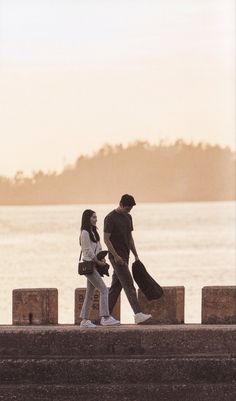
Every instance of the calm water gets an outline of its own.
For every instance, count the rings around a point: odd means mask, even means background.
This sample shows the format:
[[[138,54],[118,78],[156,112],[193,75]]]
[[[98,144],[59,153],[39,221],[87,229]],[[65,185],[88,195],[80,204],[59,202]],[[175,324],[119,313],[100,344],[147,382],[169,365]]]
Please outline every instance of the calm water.
[[[136,206],[132,212],[134,223],[134,236],[140,258],[157,281],[163,286],[184,285],[186,290],[185,321],[199,323],[200,319],[201,287],[208,285],[232,285],[236,283],[235,246],[235,217],[236,206],[235,202],[211,202],[209,203],[183,203],[143,204]],[[14,207],[0,207],[0,278],[1,282],[0,301],[0,324],[11,324],[12,292],[13,288],[36,287],[56,287],[59,291],[59,323],[74,323],[74,288],[85,286],[85,278],[78,276],[77,271],[77,262],[79,253],[78,236],[81,215],[83,210],[89,205],[71,206]],[[122,323],[133,323],[133,316],[132,311],[124,295],[122,295]],[[98,225],[101,232],[104,217],[115,205],[95,205],[91,207],[98,212]],[[110,278],[105,277],[105,283],[110,286]]]

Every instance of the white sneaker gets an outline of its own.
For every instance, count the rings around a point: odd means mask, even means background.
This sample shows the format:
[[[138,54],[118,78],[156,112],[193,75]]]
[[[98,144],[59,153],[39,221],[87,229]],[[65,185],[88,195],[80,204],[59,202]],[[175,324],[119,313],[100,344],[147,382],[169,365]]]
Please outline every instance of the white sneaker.
[[[98,327],[89,320],[87,320],[83,319],[80,324],[81,327],[88,328],[95,328]]]
[[[111,316],[107,317],[102,317],[100,323],[101,325],[106,326],[116,325],[120,325],[120,321],[118,320],[117,320]]]
[[[150,314],[145,314],[141,312],[137,313],[136,313],[134,317],[135,319],[135,324],[140,324],[146,321],[152,317],[152,315]]]

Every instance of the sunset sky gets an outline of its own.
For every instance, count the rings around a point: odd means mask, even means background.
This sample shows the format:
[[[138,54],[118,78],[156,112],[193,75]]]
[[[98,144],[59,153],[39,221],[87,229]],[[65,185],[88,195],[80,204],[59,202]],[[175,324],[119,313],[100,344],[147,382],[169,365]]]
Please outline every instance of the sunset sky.
[[[21,168],[28,175],[33,170],[41,168],[45,170],[61,170],[65,164],[74,162],[80,153],[92,153],[104,144],[128,143],[138,139],[156,143],[162,138],[168,138],[171,142],[180,137],[189,142],[205,141],[235,147],[235,55],[234,30],[235,0],[54,0],[0,0],[0,175],[12,175]]]

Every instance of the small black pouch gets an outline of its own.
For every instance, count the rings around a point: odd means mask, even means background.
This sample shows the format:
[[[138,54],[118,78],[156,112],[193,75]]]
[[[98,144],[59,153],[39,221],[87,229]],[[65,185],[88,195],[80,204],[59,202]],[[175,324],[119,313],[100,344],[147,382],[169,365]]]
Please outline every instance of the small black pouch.
[[[92,261],[81,261],[82,252],[81,250],[78,266],[78,273],[79,275],[83,275],[92,274],[95,266],[95,262],[91,260]]]
[[[88,274],[92,274],[93,272],[94,267],[95,263],[92,261],[82,261],[84,262],[79,262],[78,267],[78,274],[83,275]]]

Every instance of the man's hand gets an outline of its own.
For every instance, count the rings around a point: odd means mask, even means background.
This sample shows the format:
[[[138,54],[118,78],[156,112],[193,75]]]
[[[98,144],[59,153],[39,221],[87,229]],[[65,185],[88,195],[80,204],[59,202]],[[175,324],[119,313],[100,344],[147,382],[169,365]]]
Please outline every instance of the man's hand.
[[[115,257],[114,255],[114,260],[116,264],[120,264],[120,265],[124,264],[124,260],[118,255],[116,255]]]

